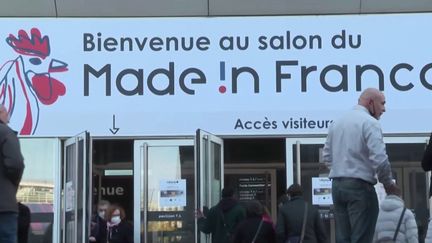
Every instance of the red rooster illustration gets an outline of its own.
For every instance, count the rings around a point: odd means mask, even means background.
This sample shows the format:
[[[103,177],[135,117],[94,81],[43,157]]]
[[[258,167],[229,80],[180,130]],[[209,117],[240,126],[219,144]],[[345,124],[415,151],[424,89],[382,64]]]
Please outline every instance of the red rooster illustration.
[[[52,77],[50,73],[67,71],[67,63],[56,59],[50,58],[50,45],[48,36],[42,36],[38,28],[32,28],[29,36],[24,30],[20,30],[17,37],[10,33],[5,42],[19,55],[17,58],[7,61],[0,67],[0,103],[4,105],[10,114],[10,122],[20,128],[19,134],[24,135],[33,135],[38,127],[40,108],[40,102],[44,105],[51,105],[56,102],[58,98],[66,93],[66,89],[63,83]]]

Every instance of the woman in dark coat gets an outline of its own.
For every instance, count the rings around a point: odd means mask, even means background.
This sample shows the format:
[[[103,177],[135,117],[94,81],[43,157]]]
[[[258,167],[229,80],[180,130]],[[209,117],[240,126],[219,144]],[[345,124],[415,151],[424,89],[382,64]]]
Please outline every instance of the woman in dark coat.
[[[272,223],[268,221],[263,219],[264,212],[264,208],[260,202],[255,200],[246,203],[247,218],[240,223],[237,228],[233,236],[232,242],[235,243],[275,243],[276,241],[275,231]]]
[[[279,210],[276,226],[276,235],[278,243],[282,243],[286,242],[288,238],[295,238],[300,239],[304,224],[304,237],[302,242],[307,243],[324,243],[329,242],[328,237],[321,218],[317,209],[309,203],[305,202],[303,198],[303,190],[299,184],[293,184],[288,188],[287,193],[290,197],[290,201],[281,206]],[[306,221],[303,221],[305,216],[306,204],[307,204]]]
[[[126,221],[126,217],[124,209],[118,205],[111,205],[108,211],[107,218],[107,241],[110,243],[133,243],[133,228],[131,224]]]

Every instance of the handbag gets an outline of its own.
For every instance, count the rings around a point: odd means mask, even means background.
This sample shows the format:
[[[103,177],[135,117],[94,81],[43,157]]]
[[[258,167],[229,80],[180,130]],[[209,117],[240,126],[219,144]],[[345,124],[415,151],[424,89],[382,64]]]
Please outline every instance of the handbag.
[[[305,207],[303,221],[302,227],[301,236],[289,236],[286,242],[287,243],[302,243],[304,238],[305,231],[307,218],[308,209],[308,205],[305,201]]]
[[[400,216],[398,224],[394,234],[393,238],[388,237],[384,237],[384,238],[378,240],[377,243],[392,243],[396,242],[396,240],[400,227],[402,220],[404,216],[404,214],[406,210],[405,206],[402,211],[401,216]]]

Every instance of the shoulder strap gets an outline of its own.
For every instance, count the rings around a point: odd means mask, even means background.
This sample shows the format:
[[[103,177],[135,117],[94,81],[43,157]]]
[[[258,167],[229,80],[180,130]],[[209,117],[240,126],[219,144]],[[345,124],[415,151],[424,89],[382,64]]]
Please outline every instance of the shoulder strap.
[[[304,238],[306,225],[308,210],[308,205],[305,201],[305,207],[303,221],[302,229],[301,233],[301,237],[299,242],[302,243]]]
[[[263,222],[262,218],[261,220],[258,227],[254,237],[251,243],[255,243],[255,241],[259,233],[263,223]]]
[[[393,241],[397,241],[396,240],[401,224],[402,220],[404,216],[405,210],[406,212],[406,207],[403,208],[400,218],[399,219],[399,220],[396,230],[393,237]]]

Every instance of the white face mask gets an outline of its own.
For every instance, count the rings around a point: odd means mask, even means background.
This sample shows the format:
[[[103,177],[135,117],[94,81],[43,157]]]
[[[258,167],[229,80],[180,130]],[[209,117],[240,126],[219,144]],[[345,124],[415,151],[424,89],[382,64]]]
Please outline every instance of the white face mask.
[[[105,211],[99,211],[98,214],[100,218],[105,219]]]
[[[121,221],[121,220],[120,216],[113,216],[111,219],[111,223],[116,224],[120,223]]]

